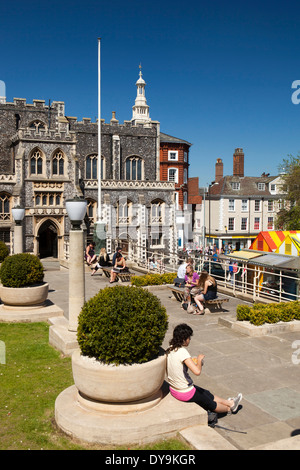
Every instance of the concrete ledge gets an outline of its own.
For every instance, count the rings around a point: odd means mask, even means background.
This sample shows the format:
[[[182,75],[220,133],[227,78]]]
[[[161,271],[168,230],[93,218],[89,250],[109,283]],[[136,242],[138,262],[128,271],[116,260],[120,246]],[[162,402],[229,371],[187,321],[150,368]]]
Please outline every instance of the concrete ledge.
[[[27,307],[10,307],[8,308],[3,305],[4,304],[0,305],[0,322],[35,322],[48,321],[52,317],[62,317],[64,313],[62,309],[49,301],[45,301],[45,305],[41,306]]]
[[[283,332],[294,331],[300,331],[300,320],[295,320],[288,322],[281,322],[270,324],[266,323],[260,326],[256,326],[247,321],[238,321],[233,318],[229,318],[219,317],[218,323],[240,333],[250,336],[254,336],[256,337],[273,334],[278,334]]]
[[[74,351],[78,348],[77,336],[77,332],[72,332],[68,330],[68,320],[64,317],[54,317],[47,320],[50,324],[49,333],[49,344],[66,356],[71,356]]]
[[[62,392],[57,398],[55,404],[55,417],[58,427],[68,435],[83,441],[90,443],[95,443],[109,445],[114,445],[143,444],[174,435],[186,427],[200,425],[207,428],[207,412],[194,403],[187,403],[181,402],[172,397],[169,393],[163,397],[157,405],[144,411],[120,415],[103,413],[83,407],[78,400],[78,393],[77,388],[73,385]]]
[[[297,435],[292,437],[276,441],[277,442],[272,442],[262,445],[260,445],[250,449],[251,450],[300,450],[300,435]]]
[[[208,426],[198,426],[191,427],[180,431],[180,435],[191,445],[198,450],[238,450],[224,438],[214,429]]]

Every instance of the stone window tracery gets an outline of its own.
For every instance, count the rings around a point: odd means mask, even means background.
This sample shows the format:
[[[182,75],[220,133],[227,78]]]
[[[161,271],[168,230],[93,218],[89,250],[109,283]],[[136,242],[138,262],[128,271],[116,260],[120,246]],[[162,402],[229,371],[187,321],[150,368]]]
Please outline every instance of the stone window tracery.
[[[6,194],[2,193],[1,195],[0,193],[0,220],[11,220],[10,209],[10,197]]]
[[[85,175],[86,179],[94,180],[98,179],[98,156],[97,154],[93,154],[86,157],[86,168]],[[105,179],[105,161],[103,155],[101,158],[101,179]]]
[[[60,176],[64,175],[64,156],[63,154],[59,149],[54,155],[52,159],[52,175],[55,176]]]
[[[30,174],[33,175],[39,175],[43,174],[43,158],[41,153],[40,150],[36,149],[37,150],[34,150],[30,158]]]
[[[133,156],[135,157],[130,157],[126,159],[126,166],[125,171],[126,169],[125,178],[127,180],[142,180],[143,178],[143,160],[139,157],[137,157]]]

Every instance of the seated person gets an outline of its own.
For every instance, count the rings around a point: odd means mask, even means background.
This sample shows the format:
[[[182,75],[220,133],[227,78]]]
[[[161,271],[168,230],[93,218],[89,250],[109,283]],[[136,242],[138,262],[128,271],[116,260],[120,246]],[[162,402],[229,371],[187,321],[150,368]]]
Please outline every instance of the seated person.
[[[110,262],[110,259],[108,254],[107,253],[105,248],[101,248],[98,261],[94,266],[94,267],[93,271],[91,275],[93,276],[98,269],[100,268],[109,266]]]
[[[177,278],[174,279],[174,285],[178,287],[183,287],[185,286],[185,282],[186,268],[188,264],[191,265],[193,264],[193,260],[190,258],[186,261],[180,262],[177,273]]]
[[[215,299],[217,296],[217,283],[215,279],[210,275],[207,272],[203,271],[200,276],[199,281],[199,286],[202,292],[195,296],[194,299],[199,308],[199,311],[195,313],[197,314],[204,314],[204,310],[203,301]]]
[[[194,271],[192,266],[189,263],[186,268],[185,282],[184,293],[183,292],[184,303],[187,303],[189,306],[191,302],[191,294],[195,295],[199,293],[199,277],[198,273]]]
[[[95,253],[95,245],[92,241],[91,243],[89,243],[86,249],[85,255],[87,264],[90,265],[95,261],[97,257]]]
[[[116,258],[115,264],[112,269],[111,272],[110,283],[116,282],[115,281],[118,273],[127,272],[128,272],[128,268],[126,267],[126,263],[121,253],[117,253]]]

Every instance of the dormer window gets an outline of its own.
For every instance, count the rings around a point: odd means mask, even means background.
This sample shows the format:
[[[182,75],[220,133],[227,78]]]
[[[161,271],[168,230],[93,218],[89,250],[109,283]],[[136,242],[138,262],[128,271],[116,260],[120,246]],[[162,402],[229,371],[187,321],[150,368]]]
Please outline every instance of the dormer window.
[[[238,182],[232,182],[231,184],[231,188],[234,190],[239,190],[240,188],[240,183]]]
[[[259,183],[257,184],[258,190],[262,191],[265,190],[265,183]]]

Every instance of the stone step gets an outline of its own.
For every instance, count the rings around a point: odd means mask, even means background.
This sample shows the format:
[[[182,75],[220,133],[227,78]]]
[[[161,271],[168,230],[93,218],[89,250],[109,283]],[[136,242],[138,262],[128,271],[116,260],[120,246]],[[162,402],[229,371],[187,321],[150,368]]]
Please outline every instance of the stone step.
[[[198,450],[237,450],[237,448],[230,443],[217,432],[214,428],[208,426],[198,425],[197,426],[189,427],[180,431],[180,435],[193,447]]]

